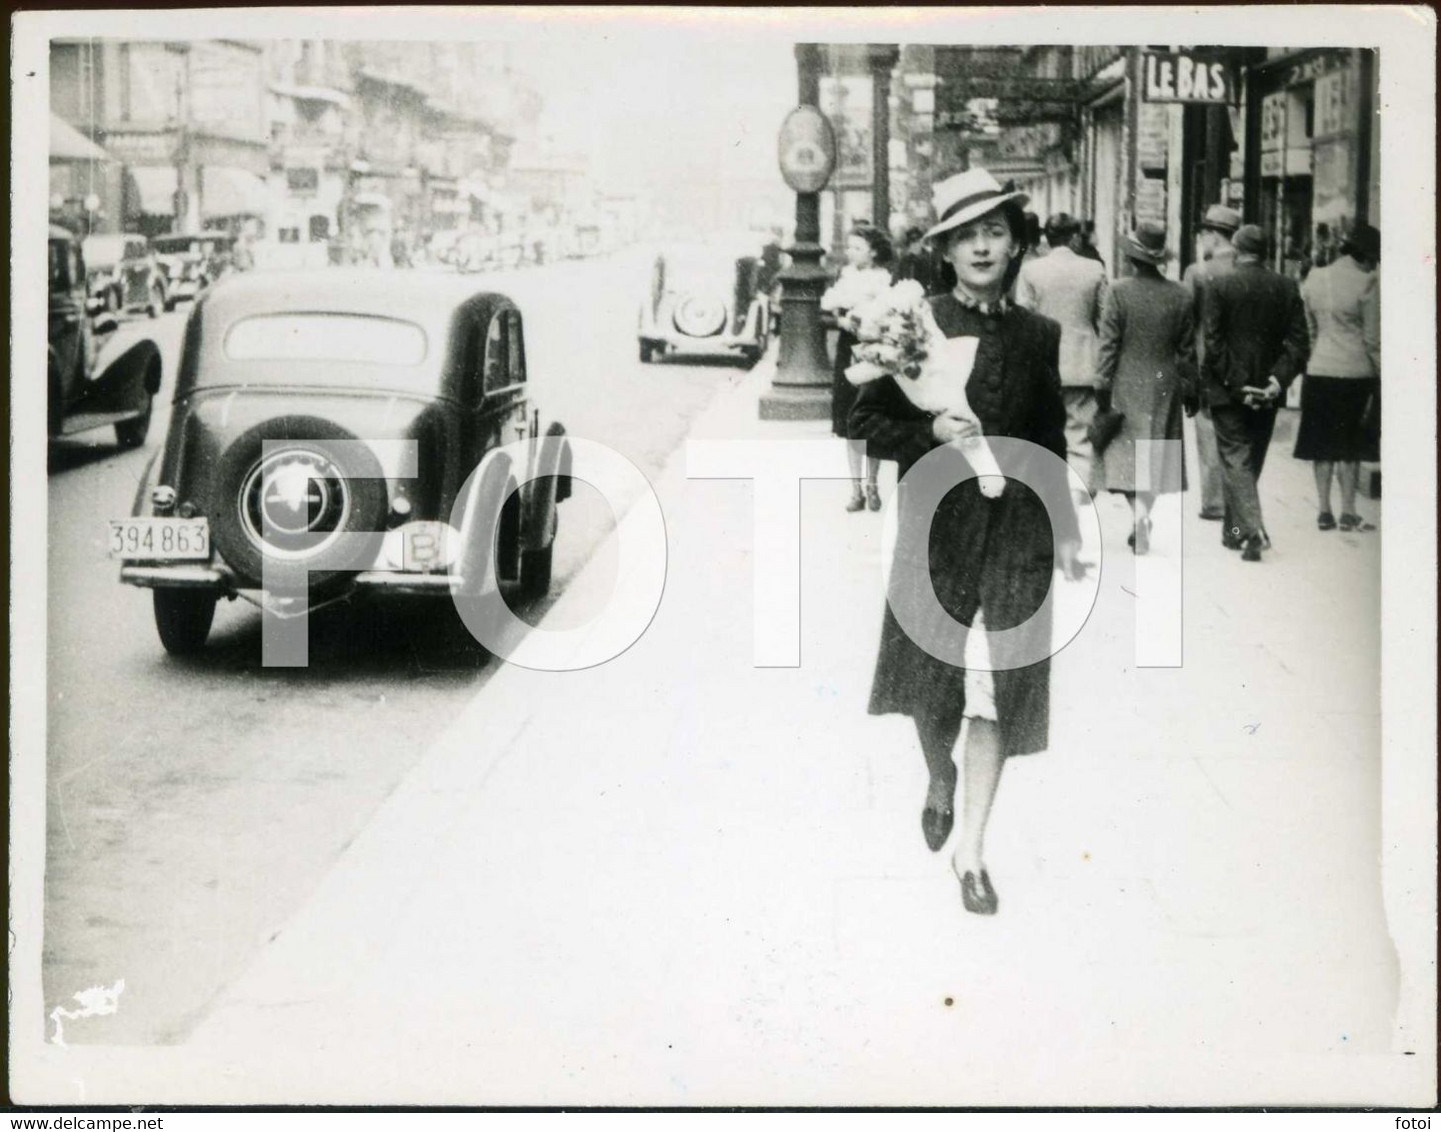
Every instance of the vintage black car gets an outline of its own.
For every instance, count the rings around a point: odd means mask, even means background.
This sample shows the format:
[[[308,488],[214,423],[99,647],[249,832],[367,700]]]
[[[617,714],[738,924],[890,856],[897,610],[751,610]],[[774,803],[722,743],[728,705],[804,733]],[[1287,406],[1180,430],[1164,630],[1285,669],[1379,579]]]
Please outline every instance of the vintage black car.
[[[673,356],[725,356],[755,363],[766,351],[770,326],[767,296],[761,292],[759,248],[739,247],[731,241],[670,246],[659,251],[654,261],[648,292],[642,302],[638,325],[639,357],[644,364]]]
[[[166,309],[172,309],[181,301],[192,300],[223,275],[226,269],[230,245],[234,244],[234,236],[221,232],[198,233],[158,236],[150,243],[166,282]]]
[[[571,450],[559,423],[546,424],[529,396],[521,312],[510,300],[460,276],[328,269],[231,276],[203,294],[188,315],[169,433],[138,489],[131,519],[110,522],[111,555],[122,560],[121,581],[154,590],[155,621],[165,649],[180,655],[204,646],[218,597],[242,597],[280,616],[291,616],[357,594],[431,595],[447,599],[480,586],[528,600],[549,589],[558,504],[570,494]]]
[[[143,445],[151,422],[153,398],[161,386],[162,362],[158,344],[147,338],[121,333],[113,316],[97,312],[97,303],[87,296],[86,266],[80,241],[65,228],[51,225],[48,242],[48,383],[47,430],[50,439],[105,427],[114,427],[118,443],[127,448]]]
[[[143,310],[154,318],[170,307],[165,276],[145,236],[134,234],[89,235],[84,241],[83,250],[88,272],[87,283],[90,296],[106,310],[113,313],[130,310]]]

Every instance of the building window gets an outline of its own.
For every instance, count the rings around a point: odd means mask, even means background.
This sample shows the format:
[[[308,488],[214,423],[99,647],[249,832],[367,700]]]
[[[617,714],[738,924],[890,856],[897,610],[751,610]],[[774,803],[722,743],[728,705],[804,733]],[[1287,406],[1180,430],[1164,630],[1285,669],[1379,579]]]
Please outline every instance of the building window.
[[[330,222],[329,217],[322,215],[314,215],[309,218],[309,236],[310,242],[327,242],[330,237]]]

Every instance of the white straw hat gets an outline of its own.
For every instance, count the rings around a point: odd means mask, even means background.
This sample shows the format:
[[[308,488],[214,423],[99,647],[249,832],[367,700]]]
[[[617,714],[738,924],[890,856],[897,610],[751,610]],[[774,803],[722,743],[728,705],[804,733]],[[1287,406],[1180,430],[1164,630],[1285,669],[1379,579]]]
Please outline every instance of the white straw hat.
[[[933,189],[933,201],[938,221],[925,235],[930,238],[965,224],[1010,201],[1023,205],[1029,201],[1028,195],[1018,191],[1006,191],[989,172],[981,168],[971,168],[936,184]]]

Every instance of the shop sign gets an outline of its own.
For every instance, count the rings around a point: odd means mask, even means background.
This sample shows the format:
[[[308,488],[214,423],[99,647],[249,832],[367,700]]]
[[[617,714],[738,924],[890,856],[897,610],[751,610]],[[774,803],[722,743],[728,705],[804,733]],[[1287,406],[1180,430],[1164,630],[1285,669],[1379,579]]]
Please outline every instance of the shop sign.
[[[292,168],[286,170],[287,185],[290,192],[301,194],[313,194],[318,191],[319,183],[319,169],[311,167]]]
[[[1157,170],[1165,168],[1167,164],[1170,118],[1166,106],[1142,103],[1139,108],[1137,138],[1137,161],[1140,168]]]
[[[1147,102],[1164,103],[1228,104],[1236,101],[1237,84],[1232,70],[1226,63],[1202,60],[1183,52],[1148,52],[1143,52],[1143,100]]]
[[[1319,138],[1330,137],[1349,132],[1352,127],[1354,92],[1353,72],[1348,69],[1330,73],[1317,79],[1314,88],[1315,115],[1314,119],[1315,137]]]
[[[1293,65],[1285,72],[1281,82],[1282,86],[1294,86],[1313,81],[1321,76],[1346,67],[1351,59],[1351,51],[1343,49],[1316,54]]]
[[[1159,179],[1143,177],[1137,181],[1134,213],[1136,223],[1149,222],[1164,225],[1166,220],[1166,182]]]
[[[779,136],[778,152],[781,175],[792,191],[799,193],[815,193],[824,188],[836,166],[836,140],[829,122],[816,106],[802,105],[793,110],[783,122]]]
[[[1263,99],[1261,107],[1260,138],[1260,150],[1264,154],[1281,150],[1284,145],[1286,129],[1286,107],[1287,97],[1285,91],[1278,91],[1268,95]]]
[[[174,159],[174,136],[172,132],[156,133],[111,133],[106,134],[103,144],[111,156],[125,163],[156,164]]]

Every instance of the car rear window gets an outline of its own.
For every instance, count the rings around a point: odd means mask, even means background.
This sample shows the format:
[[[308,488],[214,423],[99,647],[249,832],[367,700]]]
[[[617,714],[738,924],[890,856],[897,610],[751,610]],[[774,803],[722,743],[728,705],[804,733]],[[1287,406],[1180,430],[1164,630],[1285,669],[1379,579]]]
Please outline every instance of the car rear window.
[[[319,313],[252,316],[232,324],[223,341],[226,357],[235,361],[264,360],[325,361],[374,364],[384,366],[417,366],[427,355],[427,339],[424,330],[414,323],[383,317]]]

